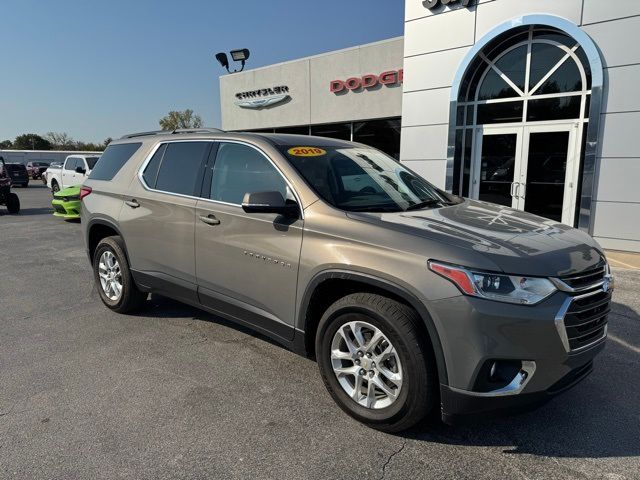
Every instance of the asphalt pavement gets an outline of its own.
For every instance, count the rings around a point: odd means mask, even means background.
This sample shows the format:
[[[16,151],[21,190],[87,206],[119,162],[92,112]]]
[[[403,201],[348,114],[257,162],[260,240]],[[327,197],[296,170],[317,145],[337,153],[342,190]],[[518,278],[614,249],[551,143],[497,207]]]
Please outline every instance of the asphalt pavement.
[[[78,223],[68,223],[51,215],[49,191],[35,183],[27,189],[16,189],[24,206],[20,215],[11,216],[0,206],[0,479],[198,479],[203,478],[354,479],[415,479],[426,478],[494,479],[596,478],[609,480],[640,479],[640,271],[615,267],[616,287],[606,349],[595,361],[595,372],[579,385],[532,413],[453,427],[430,422],[402,436],[381,433],[365,427],[346,416],[327,395],[314,362],[294,354],[260,336],[207,313],[155,295],[146,310],[136,316],[115,315],[101,304],[94,286]]]

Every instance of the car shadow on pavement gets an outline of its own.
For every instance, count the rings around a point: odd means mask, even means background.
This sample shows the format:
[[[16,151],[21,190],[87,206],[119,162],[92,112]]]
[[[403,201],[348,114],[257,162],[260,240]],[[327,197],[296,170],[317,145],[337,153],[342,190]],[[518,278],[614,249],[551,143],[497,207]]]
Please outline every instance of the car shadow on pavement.
[[[505,454],[527,454],[537,456],[587,458],[640,456],[640,417],[638,413],[638,400],[640,396],[640,369],[636,368],[640,363],[640,354],[609,339],[605,349],[594,361],[594,372],[578,385],[531,412],[491,419],[482,416],[461,425],[449,426],[442,423],[436,414],[429,420],[400,436],[419,442],[461,446],[502,447]],[[187,318],[219,324],[282,348],[278,343],[250,329],[202,310],[159,295],[151,295],[148,306],[141,315],[163,318]],[[623,317],[636,325],[640,325],[640,317],[637,312],[622,304],[614,304],[614,315]]]
[[[280,348],[284,348],[281,344],[262,334],[240,324],[228,320],[199,308],[188,305],[161,295],[151,294],[148,301],[149,304],[139,315],[147,317],[152,316],[159,318],[191,318],[195,320],[215,323],[264,341],[269,344],[276,345]]]
[[[0,209],[0,216],[6,215],[18,217],[23,216],[30,216],[48,214],[53,214],[53,209],[49,207],[39,207],[37,208],[22,208],[18,214],[7,214],[6,210]]]

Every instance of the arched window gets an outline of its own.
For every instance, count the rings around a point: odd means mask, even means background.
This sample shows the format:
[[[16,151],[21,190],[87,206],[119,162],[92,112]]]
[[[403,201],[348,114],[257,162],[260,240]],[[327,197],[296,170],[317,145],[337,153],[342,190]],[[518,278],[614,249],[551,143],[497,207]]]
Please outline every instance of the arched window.
[[[455,147],[452,192],[467,196],[469,188],[474,127],[481,125],[494,124],[507,124],[520,125],[533,122],[548,122],[577,119],[587,123],[591,90],[591,73],[588,60],[583,49],[578,42],[559,30],[543,26],[524,26],[509,31],[490,42],[479,52],[467,69],[458,91],[455,124]]]

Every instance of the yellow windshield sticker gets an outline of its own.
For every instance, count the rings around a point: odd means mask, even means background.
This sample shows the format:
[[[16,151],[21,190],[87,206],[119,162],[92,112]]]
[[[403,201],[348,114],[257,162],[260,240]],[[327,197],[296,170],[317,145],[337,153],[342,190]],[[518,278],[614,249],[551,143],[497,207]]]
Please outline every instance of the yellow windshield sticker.
[[[324,149],[313,147],[301,146],[303,147],[293,147],[288,150],[288,154],[293,156],[308,157],[312,157],[325,155],[327,153]]]

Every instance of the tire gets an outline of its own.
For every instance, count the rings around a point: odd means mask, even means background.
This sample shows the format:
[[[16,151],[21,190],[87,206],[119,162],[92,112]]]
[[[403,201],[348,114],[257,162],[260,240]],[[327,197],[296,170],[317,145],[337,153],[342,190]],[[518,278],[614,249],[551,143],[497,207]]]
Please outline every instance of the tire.
[[[332,304],[323,315],[318,326],[315,345],[319,368],[325,386],[340,408],[357,420],[372,428],[387,432],[400,432],[413,426],[425,418],[433,408],[438,397],[436,369],[430,343],[420,335],[418,327],[421,320],[416,312],[408,306],[386,297],[368,293],[355,293],[344,297]],[[367,351],[366,356],[359,357],[351,350],[351,359],[332,359],[332,351],[336,352],[336,341],[346,346],[344,338],[338,331],[349,332],[351,325],[369,325],[373,329],[367,333],[368,327],[362,327],[363,338],[368,342],[367,335],[376,329],[385,337],[380,341],[374,342],[373,352]],[[364,385],[356,391],[354,387],[359,378],[354,374],[343,375],[339,381],[332,362],[336,362],[345,370],[362,367],[371,368],[359,381]],[[388,395],[386,399],[376,399],[368,406],[369,399],[385,393],[375,386],[383,379],[388,390],[395,392],[395,399]],[[388,350],[390,344],[395,356],[384,360],[378,354],[383,348]],[[382,375],[383,370],[397,377],[400,371],[401,386],[388,382],[391,377]],[[374,386],[374,395],[369,395],[369,375]],[[345,388],[345,380],[352,389],[351,395]],[[378,359],[380,365],[371,364],[372,359]],[[343,353],[343,347],[337,348]],[[357,348],[362,352],[365,348]]]
[[[53,194],[57,193],[60,189],[58,183],[54,180],[53,180],[51,185],[51,189]]]
[[[103,239],[99,242],[94,253],[93,262],[94,277],[98,291],[103,302],[107,307],[116,312],[121,313],[128,313],[140,308],[147,298],[147,294],[139,290],[136,286],[130,271],[122,239],[118,236],[111,236]],[[111,255],[114,257],[120,272],[118,276],[113,269],[109,274],[113,273],[115,279],[120,278],[121,291],[119,295],[114,295],[115,291],[103,286],[100,275],[108,272],[101,270],[101,261]]]
[[[6,200],[6,205],[7,209],[10,214],[18,214],[20,210],[20,203],[19,198],[15,193],[11,192],[7,195]]]

